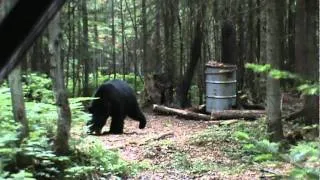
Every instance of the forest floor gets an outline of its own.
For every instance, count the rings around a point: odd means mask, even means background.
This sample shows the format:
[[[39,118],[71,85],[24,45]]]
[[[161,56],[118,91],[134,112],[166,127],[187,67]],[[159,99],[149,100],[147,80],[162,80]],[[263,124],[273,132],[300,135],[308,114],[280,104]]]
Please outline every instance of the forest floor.
[[[251,163],[243,157],[241,157],[240,148],[240,144],[234,141],[229,140],[231,133],[228,128],[232,128],[237,123],[220,127],[213,122],[188,120],[180,119],[174,116],[166,116],[156,115],[152,113],[146,113],[148,121],[146,128],[142,130],[138,129],[138,122],[128,119],[125,123],[124,135],[113,135],[99,136],[108,149],[119,149],[122,158],[129,161],[144,161],[150,163],[150,168],[137,174],[136,176],[126,178],[131,180],[140,179],[147,180],[151,179],[155,180],[170,179],[261,179],[262,178],[266,180],[271,171],[273,176],[279,174],[284,174],[291,168],[288,164],[280,163],[272,163],[272,165],[264,165]],[[247,122],[248,127],[253,122]]]

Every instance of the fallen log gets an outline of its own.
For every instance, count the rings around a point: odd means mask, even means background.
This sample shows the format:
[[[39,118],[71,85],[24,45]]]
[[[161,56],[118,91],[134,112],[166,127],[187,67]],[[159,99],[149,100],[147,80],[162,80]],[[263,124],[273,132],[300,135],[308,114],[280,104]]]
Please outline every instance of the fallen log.
[[[176,115],[182,118],[190,119],[203,120],[207,121],[214,120],[219,120],[236,119],[240,119],[242,118],[248,120],[253,120],[261,117],[265,115],[265,111],[261,110],[232,110],[214,111],[209,115],[200,113],[196,113],[191,111],[173,108],[168,107],[160,105],[154,104],[153,107],[153,111],[160,114]]]

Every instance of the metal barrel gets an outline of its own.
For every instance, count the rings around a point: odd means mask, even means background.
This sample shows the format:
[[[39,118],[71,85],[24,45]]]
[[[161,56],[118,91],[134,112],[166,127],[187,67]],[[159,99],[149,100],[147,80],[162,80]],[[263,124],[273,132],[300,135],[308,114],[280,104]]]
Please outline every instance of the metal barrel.
[[[232,106],[236,105],[236,82],[237,84],[236,75],[236,69],[237,69],[235,65],[229,65],[217,66],[207,65],[206,68],[205,73],[206,81],[206,111],[209,113],[213,112],[211,111],[216,111],[227,110],[232,108]]]

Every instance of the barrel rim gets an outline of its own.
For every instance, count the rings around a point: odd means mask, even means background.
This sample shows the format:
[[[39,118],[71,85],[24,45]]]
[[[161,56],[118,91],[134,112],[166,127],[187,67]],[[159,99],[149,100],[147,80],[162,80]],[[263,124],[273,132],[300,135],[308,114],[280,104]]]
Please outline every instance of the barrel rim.
[[[230,64],[216,65],[207,64],[204,66],[214,68],[224,68],[222,69],[229,68],[233,68],[237,69],[237,65]]]

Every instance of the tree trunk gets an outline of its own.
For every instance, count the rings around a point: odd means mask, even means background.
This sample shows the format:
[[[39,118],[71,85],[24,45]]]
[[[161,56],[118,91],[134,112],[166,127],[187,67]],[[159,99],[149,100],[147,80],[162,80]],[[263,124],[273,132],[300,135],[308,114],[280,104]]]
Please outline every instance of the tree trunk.
[[[181,82],[177,88],[177,98],[179,102],[179,106],[183,108],[187,107],[191,105],[188,99],[188,94],[191,84],[192,79],[199,60],[201,55],[201,47],[203,39],[203,18],[205,14],[206,10],[206,6],[204,1],[198,1],[200,9],[198,10],[197,15],[196,24],[194,32],[194,38],[191,47],[191,59],[188,65],[187,70]]]
[[[225,21],[224,21],[221,32],[222,32],[222,41],[221,39],[222,45],[221,44],[222,49],[222,62],[228,64],[236,65],[236,32],[232,22],[233,21],[227,20]]]
[[[280,24],[281,24],[279,15],[281,8],[278,0],[270,0],[267,4],[267,35],[266,39],[267,45],[267,63],[271,65],[273,69],[274,68],[279,69],[280,65],[281,52],[280,41],[281,37]],[[268,131],[270,134],[270,141],[280,141],[283,137],[283,132],[281,119],[280,100],[281,95],[280,94],[280,81],[269,76],[267,78],[267,109]]]
[[[259,14],[259,56],[259,64],[265,64],[266,62],[266,12],[266,8],[261,8]],[[258,90],[257,95],[259,98],[258,102],[264,102],[266,98],[266,77],[267,79],[266,75],[262,74],[260,76],[259,84],[260,90]],[[260,1],[260,6],[264,6],[264,5],[269,2],[264,1]],[[264,82],[262,83],[260,83],[260,82]]]
[[[305,40],[307,43],[307,61],[305,61],[306,66],[308,66],[304,69],[304,73],[307,79],[319,84],[319,49],[317,49],[317,34],[318,28],[317,23],[319,8],[319,1],[309,0],[306,3],[307,20],[306,23],[306,33],[307,39]],[[309,125],[314,124],[319,124],[319,94],[317,95],[306,95],[304,103],[305,119],[305,124]]]
[[[160,30],[161,32],[161,25],[160,27],[161,21],[160,11],[161,9],[161,4],[162,0],[157,0],[156,3],[156,17],[155,24],[156,28],[155,33],[156,33],[155,38],[155,59],[158,64],[159,69],[161,69],[162,66],[161,65],[162,60],[161,57],[161,35]]]
[[[306,40],[306,17],[307,17],[305,9],[305,4],[306,0],[297,0],[296,10],[296,14],[295,33],[295,62],[296,72],[302,75],[304,73],[305,63],[307,59],[307,44],[305,40]]]
[[[170,84],[165,93],[166,100],[165,104],[169,105],[173,103],[173,97],[174,93],[173,88],[176,83],[176,62],[175,58],[174,37],[174,32],[177,14],[178,9],[177,8],[177,1],[165,0],[163,4],[161,9],[163,18],[164,32],[164,38],[165,64],[164,68],[167,75],[168,84]]]
[[[238,52],[237,71],[237,89],[241,91],[242,91],[244,86],[245,70],[244,66],[245,56],[245,34],[244,17],[243,15],[239,15],[237,20],[238,28],[239,41],[238,42]],[[243,9],[244,5],[245,5],[243,1],[238,1],[238,10],[240,13]]]
[[[295,43],[295,15],[294,6],[295,0],[289,0],[288,9],[288,59],[287,68],[289,71],[294,72],[295,47],[294,41]]]
[[[96,89],[99,85],[98,83],[99,69],[99,65],[101,65],[101,59],[99,57],[100,53],[101,53],[99,49],[95,48],[94,53],[94,60],[93,69],[92,67],[94,74],[94,78],[95,86],[92,88]],[[96,22],[94,25],[94,41],[96,46],[98,46],[99,42],[99,37],[98,26]],[[98,20],[97,16],[98,16],[99,11],[97,9],[97,0],[95,0],[95,6],[94,21],[97,22]],[[122,6],[122,2],[121,0],[121,4]]]
[[[124,22],[125,24],[124,17],[123,4],[123,0],[120,0],[120,5],[121,21],[121,34],[122,40],[121,38],[122,42],[122,68],[123,80],[125,80],[126,69],[125,66],[126,68],[125,59],[125,35],[124,30],[125,32],[125,27]]]
[[[12,105],[12,109],[15,121],[21,124],[22,125],[19,137],[20,140],[28,136],[29,130],[28,125],[28,121],[26,117],[25,108],[25,106],[23,92],[21,77],[21,65],[17,65],[15,69],[10,73],[8,78],[10,90],[11,92]]]
[[[116,0],[111,0],[111,7],[112,5],[111,9],[112,23],[111,27],[112,31],[112,54],[113,70],[113,77],[115,80],[116,76],[116,54],[115,49],[116,51],[115,47],[116,45],[116,41],[115,24],[115,12],[114,1]]]
[[[84,79],[83,96],[87,96],[86,97],[90,96],[89,87],[89,68],[90,70],[89,63],[89,51],[88,46],[89,42],[88,35],[88,19],[87,4],[87,0],[82,0],[82,15],[83,33],[82,46],[82,56],[84,63]]]
[[[144,76],[148,74],[150,71],[150,63],[151,59],[147,59],[147,42],[148,38],[147,29],[147,23],[146,4],[146,0],[142,0],[141,9],[142,32],[142,47],[143,55],[142,59],[143,65],[143,74]]]
[[[53,80],[53,90],[57,107],[58,116],[57,127],[57,134],[55,142],[55,152],[59,155],[64,155],[68,153],[69,149],[68,141],[70,136],[71,116],[71,112],[69,106],[68,98],[67,93],[64,82],[63,68],[61,67],[60,44],[60,40],[59,38],[61,33],[59,24],[60,20],[60,15],[59,12],[49,25],[49,45],[50,61],[51,69],[50,73]]]
[[[318,54],[317,47],[316,35],[318,10],[318,5],[317,1],[298,0],[296,7],[295,38],[295,62],[296,72],[303,76],[303,77],[316,83],[319,83],[318,79],[319,75],[319,68],[317,64],[319,56]],[[305,124],[309,125],[319,122],[319,99],[318,95],[304,95],[304,102],[303,115]]]
[[[136,0],[133,0],[134,11],[133,14],[134,18],[133,19],[133,23],[135,36],[134,43],[134,72],[135,75],[134,80],[134,86],[136,92],[137,89],[137,82],[138,66],[138,59],[137,55],[138,41],[138,30],[137,19],[136,4]]]

